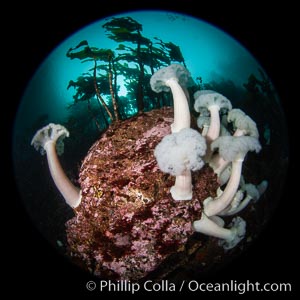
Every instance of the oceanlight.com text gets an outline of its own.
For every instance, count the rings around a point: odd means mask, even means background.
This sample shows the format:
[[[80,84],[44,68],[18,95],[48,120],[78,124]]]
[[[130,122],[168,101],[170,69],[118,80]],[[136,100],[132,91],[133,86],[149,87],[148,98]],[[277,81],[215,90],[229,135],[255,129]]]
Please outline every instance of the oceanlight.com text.
[[[265,292],[269,293],[276,292],[280,292],[287,293],[292,292],[292,284],[288,282],[283,282],[263,283],[247,280],[243,282],[232,280],[225,282],[202,282],[194,280],[183,280],[179,285],[167,280],[163,280],[159,282],[149,280],[142,283],[127,281],[120,281],[102,280],[98,282],[94,281],[90,281],[85,284],[88,291],[111,292],[128,292],[133,294],[139,291],[154,292],[179,292],[186,291],[204,293],[214,292],[216,293],[220,292],[224,293],[228,292],[233,293],[242,294],[250,292]]]

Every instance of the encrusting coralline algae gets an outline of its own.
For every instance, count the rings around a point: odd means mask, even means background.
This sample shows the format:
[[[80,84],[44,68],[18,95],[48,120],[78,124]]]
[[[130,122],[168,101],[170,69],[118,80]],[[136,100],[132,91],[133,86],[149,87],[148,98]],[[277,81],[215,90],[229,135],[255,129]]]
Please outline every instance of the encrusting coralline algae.
[[[94,274],[106,277],[129,279],[139,279],[155,269],[170,255],[184,250],[188,238],[194,233],[191,220],[195,220],[201,217],[201,202],[209,196],[213,195],[218,185],[217,178],[209,167],[204,168],[194,174],[195,187],[192,201],[173,201],[169,191],[174,181],[173,177],[159,171],[153,152],[156,146],[161,140],[161,136],[169,133],[173,110],[169,108],[162,108],[125,121],[121,124],[108,130],[101,139],[93,145],[83,163],[80,173],[80,181],[82,189],[82,200],[80,206],[76,208],[76,216],[67,223],[67,233],[71,255],[81,259]]]

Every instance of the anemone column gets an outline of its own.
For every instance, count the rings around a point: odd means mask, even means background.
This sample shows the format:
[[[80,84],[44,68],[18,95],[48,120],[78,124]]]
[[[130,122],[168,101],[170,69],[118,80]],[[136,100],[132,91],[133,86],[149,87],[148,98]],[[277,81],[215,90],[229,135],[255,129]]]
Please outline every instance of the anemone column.
[[[186,128],[190,128],[191,119],[190,115],[189,104],[186,87],[189,85],[191,78],[190,74],[186,68],[179,64],[173,64],[171,65],[160,69],[155,73],[152,76],[150,80],[150,84],[153,91],[158,93],[164,91],[169,91],[171,90],[173,98],[174,106],[174,121],[171,127],[172,133],[178,132],[182,129]]]
[[[67,204],[74,208],[80,204],[81,198],[81,194],[80,189],[73,185],[66,175],[59,161],[57,154],[57,147],[59,154],[63,154],[63,139],[69,136],[69,133],[66,128],[60,125],[50,123],[50,124],[44,127],[38,131],[33,138],[31,143],[37,151],[39,148],[42,155],[46,153],[51,176],[56,186],[64,198]]]

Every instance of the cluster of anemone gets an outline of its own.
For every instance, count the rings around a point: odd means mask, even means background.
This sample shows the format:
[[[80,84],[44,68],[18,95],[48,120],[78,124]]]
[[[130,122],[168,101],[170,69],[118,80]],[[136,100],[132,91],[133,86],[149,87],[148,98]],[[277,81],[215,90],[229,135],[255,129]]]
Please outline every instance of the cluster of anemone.
[[[204,162],[209,164],[217,175],[223,189],[219,188],[215,198],[210,197],[204,200],[201,220],[194,221],[193,226],[195,231],[221,239],[220,244],[226,249],[233,248],[245,237],[246,223],[241,217],[235,217],[228,228],[224,228],[225,221],[219,216],[230,216],[238,213],[244,209],[252,199],[256,202],[267,188],[267,180],[256,186],[250,183],[245,183],[242,174],[243,161],[249,151],[259,152],[261,148],[259,141],[259,134],[255,122],[240,109],[233,109],[230,100],[221,94],[211,90],[205,90],[197,91],[194,95],[194,110],[199,113],[197,124],[201,132],[190,128],[191,119],[189,109],[189,102],[186,96],[186,83],[190,81],[190,73],[181,65],[174,64],[159,70],[153,75],[150,82],[153,90],[157,92],[171,90],[174,103],[174,122],[172,126],[172,134],[165,136],[155,150],[155,156],[161,170],[170,174],[176,176],[175,184],[170,191],[174,200],[191,200],[193,196],[192,187],[192,177],[191,172],[203,168]],[[230,123],[234,130],[232,136],[225,126]]]
[[[250,183],[245,183],[242,173],[243,161],[249,151],[259,152],[261,148],[258,131],[255,122],[240,109],[233,109],[230,101],[224,96],[214,91],[208,90],[197,91],[194,95],[194,110],[200,114],[197,121],[198,129],[191,129],[191,118],[187,88],[192,80],[190,74],[182,65],[174,64],[159,70],[151,77],[150,84],[154,92],[171,91],[174,105],[174,118],[171,128],[171,134],[164,136],[155,149],[154,155],[161,171],[175,176],[175,183],[170,190],[173,201],[190,201],[193,197],[192,172],[199,170],[208,163],[218,177],[220,187],[215,198],[210,197],[204,200],[201,218],[193,222],[194,231],[221,239],[219,243],[225,249],[233,248],[244,238],[246,229],[246,222],[239,216],[233,218],[228,228],[224,227],[225,223],[221,217],[235,215],[244,209],[251,200],[257,201],[267,188],[267,180],[256,186]],[[51,175],[58,189],[66,201],[72,208],[76,208],[81,202],[81,192],[79,188],[75,187],[65,174],[59,162],[57,148],[62,146],[62,139],[69,136],[67,129],[60,125],[49,124],[37,132],[32,140],[32,145],[43,154],[46,153]],[[233,135],[226,129],[229,123],[234,130]]]

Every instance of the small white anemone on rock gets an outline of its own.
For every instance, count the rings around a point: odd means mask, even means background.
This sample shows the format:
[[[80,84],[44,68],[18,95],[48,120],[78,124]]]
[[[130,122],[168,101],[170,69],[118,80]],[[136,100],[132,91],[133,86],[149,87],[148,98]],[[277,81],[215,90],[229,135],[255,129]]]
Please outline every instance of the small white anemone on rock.
[[[238,109],[233,109],[228,112],[228,116],[227,119],[229,123],[233,122],[235,130],[233,137],[237,137],[250,136],[258,141],[259,136],[258,131],[256,125],[252,119],[245,114],[245,113]],[[226,133],[221,136],[228,136],[229,138],[222,139],[211,144],[210,148],[213,151],[217,149],[219,143],[226,143],[222,150],[212,156],[209,162],[210,165],[218,176],[221,176],[222,172],[229,166],[230,160],[225,158],[234,151],[234,147],[227,151],[227,146],[232,147],[235,145],[230,145],[231,140],[231,136]]]
[[[211,90],[202,90],[198,91],[194,94],[195,102],[194,107],[195,111],[199,112],[204,109],[208,110],[210,114],[210,123],[208,131],[206,135],[207,141],[210,142],[214,141],[218,137],[220,133],[220,117],[219,113],[226,111],[231,110],[232,106],[230,101],[226,97],[221,94]]]
[[[238,217],[234,218],[229,226],[229,229],[223,228],[223,223],[220,218],[218,219],[210,218],[203,212],[200,220],[194,221],[193,226],[196,232],[200,232],[207,235],[215,237],[220,239],[219,244],[221,246],[226,250],[228,250],[234,247],[244,238],[246,231],[246,222],[242,218]]]
[[[259,138],[259,135],[257,127],[255,122],[247,115],[241,110],[239,109],[233,109],[228,113],[227,120],[228,122],[233,124],[234,130],[235,128],[234,136],[238,136],[247,135],[257,138]]]
[[[170,191],[174,200],[192,200],[192,180],[191,171],[195,171],[201,169],[205,165],[201,157],[205,155],[206,147],[205,139],[196,131],[189,128],[185,128],[178,132],[165,136],[155,149],[154,155],[161,170],[172,175],[176,176],[175,184]]]
[[[240,212],[247,207],[252,200],[255,204],[266,190],[269,183],[265,180],[263,180],[259,185],[255,186],[254,184],[248,183],[247,184],[243,183],[240,188],[236,193],[232,201],[228,207],[222,211],[219,215],[224,216],[229,216],[234,215]]]
[[[191,82],[191,76],[189,71],[183,66],[179,64],[171,64],[171,65],[160,69],[155,73],[152,76],[150,80],[150,84],[153,91],[157,93],[164,91],[167,92],[171,90],[173,96],[174,108],[174,120],[171,126],[172,132],[179,132],[181,129],[190,127],[191,120],[188,100],[187,97],[187,93],[185,89]]]
[[[209,199],[204,203],[204,207],[205,212],[208,216],[217,215],[227,207],[231,202],[239,187],[240,181],[242,174],[242,167],[244,159],[248,151],[254,151],[258,153],[261,149],[261,146],[259,142],[256,138],[248,136],[239,136],[237,137],[229,136],[218,137],[218,139],[212,143],[212,149],[218,148],[221,155],[227,161],[232,162],[232,166],[231,173],[229,180],[224,191],[221,196],[214,199]]]

